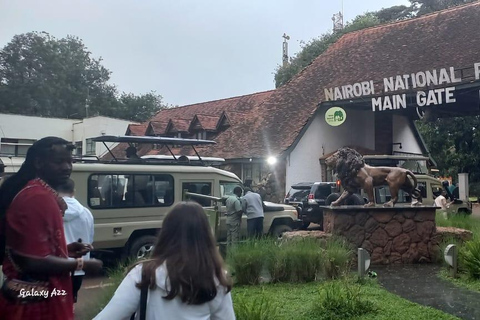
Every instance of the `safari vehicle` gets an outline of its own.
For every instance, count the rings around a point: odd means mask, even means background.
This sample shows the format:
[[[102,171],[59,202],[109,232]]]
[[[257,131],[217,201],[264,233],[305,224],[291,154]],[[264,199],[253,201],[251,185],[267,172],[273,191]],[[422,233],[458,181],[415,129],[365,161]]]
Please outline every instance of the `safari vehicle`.
[[[206,195],[219,198],[223,198],[233,194],[233,189],[237,186],[243,187],[241,180],[233,173],[205,165],[204,159],[199,156],[194,146],[214,144],[214,141],[156,137],[112,136],[100,136],[92,140],[102,142],[120,142],[132,144],[146,143],[166,146],[171,153],[171,157],[123,160],[115,158],[109,162],[85,160],[74,163],[71,177],[76,183],[76,198],[91,210],[95,223],[94,246],[96,250],[122,251],[126,255],[140,258],[151,250],[157,233],[161,229],[163,219],[171,207],[176,203],[187,199],[186,192]],[[276,236],[295,227],[297,222],[297,211],[290,205],[276,205],[266,202],[265,207],[264,232]],[[196,160],[179,161],[179,157],[174,155],[168,145],[183,146],[192,146],[197,155]],[[218,241],[226,240],[225,207],[217,205],[218,225],[212,227],[216,232]],[[212,212],[215,203],[210,199],[190,197]],[[242,225],[241,234],[246,235],[246,220]]]
[[[417,179],[417,187],[420,191],[422,196],[422,204],[428,206],[435,206],[434,202],[437,195],[440,194],[443,188],[441,181],[437,179],[429,174],[428,165],[430,158],[416,155],[364,155],[365,163],[374,166],[398,166],[412,171]],[[464,201],[457,199],[449,205],[447,212],[451,213],[466,214],[471,214],[472,210],[472,204],[468,201]],[[391,196],[388,186],[380,186],[374,188],[374,196],[376,205],[382,205],[386,202],[390,201]],[[405,192],[401,189],[399,192],[397,205],[410,205],[412,198]],[[367,202],[367,195],[363,190],[359,190],[358,194],[353,195],[357,197],[362,198]],[[327,205],[339,198],[339,194],[332,194],[332,199],[327,199]]]

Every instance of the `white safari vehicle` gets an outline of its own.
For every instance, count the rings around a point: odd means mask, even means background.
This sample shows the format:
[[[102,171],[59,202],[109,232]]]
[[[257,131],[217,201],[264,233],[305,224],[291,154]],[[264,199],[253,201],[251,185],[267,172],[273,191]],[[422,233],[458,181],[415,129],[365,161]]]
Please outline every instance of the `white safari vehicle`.
[[[71,177],[76,184],[75,196],[79,202],[90,209],[94,217],[95,232],[93,244],[98,253],[107,250],[125,254],[132,257],[142,257],[151,250],[158,232],[161,228],[164,217],[174,204],[189,198],[200,203],[209,215],[217,215],[210,220],[218,241],[224,241],[226,237],[225,213],[226,209],[219,200],[233,194],[233,189],[237,186],[243,187],[241,180],[233,173],[207,165],[208,161],[216,163],[224,159],[212,158],[202,159],[195,150],[195,145],[203,145],[214,144],[214,141],[156,137],[114,136],[100,136],[92,140],[99,142],[115,142],[133,146],[143,143],[154,144],[171,152],[171,156],[122,159],[116,159],[112,152],[113,160],[103,161],[95,158],[75,160]],[[299,221],[295,207],[265,202],[264,232],[278,237],[282,232],[292,230]],[[180,157],[173,154],[169,146],[191,146],[197,155],[196,157]],[[20,164],[6,166],[6,175],[18,170]],[[242,224],[242,234],[246,235],[246,219]]]

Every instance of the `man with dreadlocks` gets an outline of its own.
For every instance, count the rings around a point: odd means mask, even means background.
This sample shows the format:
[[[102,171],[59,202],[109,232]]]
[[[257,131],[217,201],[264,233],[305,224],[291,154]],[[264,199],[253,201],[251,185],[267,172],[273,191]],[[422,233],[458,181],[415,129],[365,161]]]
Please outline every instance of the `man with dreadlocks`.
[[[72,170],[72,145],[63,139],[55,137],[46,137],[34,143],[28,150],[25,161],[17,173],[6,180],[0,188],[0,241],[0,264],[3,259],[3,272],[6,278],[0,294],[0,320],[29,319],[36,320],[73,319],[73,303],[70,273],[76,270],[97,270],[101,268],[101,261],[93,260],[83,261],[82,256],[92,249],[90,245],[76,242],[66,245],[62,217],[67,205],[54,189],[68,180]]]

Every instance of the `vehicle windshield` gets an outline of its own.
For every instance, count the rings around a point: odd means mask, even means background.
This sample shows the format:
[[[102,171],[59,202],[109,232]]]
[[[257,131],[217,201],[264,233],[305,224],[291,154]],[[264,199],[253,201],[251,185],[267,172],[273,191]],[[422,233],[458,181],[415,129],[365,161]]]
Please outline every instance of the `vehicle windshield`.
[[[237,186],[242,188],[243,191],[244,187],[240,182],[226,181],[220,181],[220,194],[222,198],[230,196],[234,194],[233,191]]]
[[[306,189],[299,189],[291,188],[287,195],[287,199],[291,201],[306,201],[307,198],[309,193],[310,193],[310,188]]]

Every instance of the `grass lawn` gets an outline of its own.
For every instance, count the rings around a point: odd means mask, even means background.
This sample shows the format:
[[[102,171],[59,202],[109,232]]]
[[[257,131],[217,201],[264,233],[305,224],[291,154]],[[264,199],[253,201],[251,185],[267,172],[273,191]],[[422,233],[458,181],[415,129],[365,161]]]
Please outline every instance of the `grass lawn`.
[[[233,292],[233,296],[234,306],[236,301],[242,300],[253,303],[256,301],[267,300],[276,309],[277,313],[270,319],[296,319],[300,320],[315,319],[330,319],[328,318],[320,318],[314,314],[313,309],[318,304],[320,288],[328,284],[325,282],[315,282],[306,284],[268,284],[260,286],[252,286],[234,287]],[[380,287],[375,281],[367,281],[367,283],[361,286],[361,298],[371,301],[376,311],[354,318],[358,319],[455,319],[459,319],[455,317],[432,308],[422,306],[408,301],[388,292]],[[347,281],[337,280],[345,284]]]
[[[473,232],[473,237],[474,241],[480,241],[480,218],[473,216],[460,216],[458,215],[449,217],[449,219],[446,219],[438,213],[436,217],[436,222],[437,226],[451,227],[455,227],[464,229],[469,230]],[[440,272],[439,276],[444,279],[451,282],[456,285],[471,290],[475,291],[480,292],[480,280],[471,279],[467,274],[463,273],[458,273],[458,278],[454,278],[450,277],[447,269],[445,268]],[[459,244],[459,248],[461,251],[462,244]],[[476,258],[480,260],[480,257]]]
[[[463,274],[459,274],[459,278],[454,278],[450,277],[448,270],[444,269],[442,269],[439,275],[441,278],[451,282],[460,287],[463,287],[470,290],[480,292],[480,280],[478,280],[470,279],[467,275]]]

